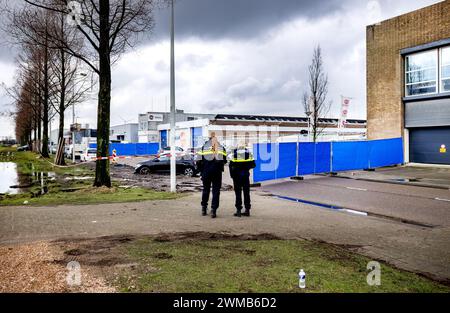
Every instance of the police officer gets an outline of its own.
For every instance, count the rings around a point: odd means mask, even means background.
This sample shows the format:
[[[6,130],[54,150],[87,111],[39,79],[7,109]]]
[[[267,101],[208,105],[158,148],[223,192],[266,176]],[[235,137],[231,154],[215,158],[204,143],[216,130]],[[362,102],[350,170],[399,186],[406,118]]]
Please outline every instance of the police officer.
[[[255,162],[251,153],[244,145],[239,145],[238,149],[233,149],[230,155],[230,159],[229,168],[231,177],[233,180],[235,195],[236,199],[235,200],[236,213],[233,216],[240,217],[241,215],[246,216],[250,216],[251,203],[250,196],[250,170],[256,166]],[[241,214],[242,206],[242,192],[244,196],[244,203],[245,211]]]
[[[197,166],[199,171],[200,171],[203,184],[202,201],[201,200],[202,213],[203,217],[207,215],[207,211],[209,196],[212,187],[211,216],[212,218],[216,218],[216,213],[219,206],[220,191],[222,183],[222,173],[224,170],[224,166],[227,162],[227,156],[225,148],[220,144],[215,136],[213,132],[211,137],[203,146],[197,154]]]

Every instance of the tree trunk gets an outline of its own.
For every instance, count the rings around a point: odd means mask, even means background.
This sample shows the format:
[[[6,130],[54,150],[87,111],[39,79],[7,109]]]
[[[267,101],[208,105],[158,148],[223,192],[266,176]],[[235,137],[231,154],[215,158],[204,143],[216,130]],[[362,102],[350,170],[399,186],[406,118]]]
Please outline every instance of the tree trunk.
[[[57,149],[59,150],[59,144],[63,144],[64,140],[64,110],[62,111],[60,111],[59,118],[59,122],[58,141],[58,145]],[[65,164],[64,154],[62,153],[58,154],[56,155],[58,155],[58,159],[54,160],[57,165],[65,165],[66,163]],[[63,151],[65,150],[63,149],[62,149]]]
[[[110,33],[109,16],[110,5],[109,0],[100,1],[99,10],[100,15],[99,48],[99,72],[98,114],[97,121],[97,157],[109,157],[109,137],[110,115],[111,85],[111,67],[110,60],[109,37]],[[111,187],[110,170],[110,164],[108,159],[104,160],[96,160],[96,172],[94,186],[98,187],[103,186]]]
[[[45,47],[44,64],[44,86],[43,121],[43,130],[42,151],[41,153],[44,158],[49,158],[48,144],[49,140],[48,127],[49,119],[48,115],[49,111],[49,81],[48,83],[49,75],[49,53],[47,43],[47,37],[46,39]]]
[[[60,50],[61,64],[61,75],[60,92],[59,115],[59,119],[58,144],[58,152],[59,150],[59,145],[63,143],[64,137],[64,126],[65,104],[66,85],[65,60],[65,53],[63,49]],[[58,157],[56,160],[56,164],[61,165],[65,165],[64,154],[62,153],[57,153]]]
[[[41,108],[38,114],[37,126],[38,132],[38,137],[36,143],[36,148],[35,152],[41,152],[42,133],[42,122],[41,124],[42,118],[42,113]]]

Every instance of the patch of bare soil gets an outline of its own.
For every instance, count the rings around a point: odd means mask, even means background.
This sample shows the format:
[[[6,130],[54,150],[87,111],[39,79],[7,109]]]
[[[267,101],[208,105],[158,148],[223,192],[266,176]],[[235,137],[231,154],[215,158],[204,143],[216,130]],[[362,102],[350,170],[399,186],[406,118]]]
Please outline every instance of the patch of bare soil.
[[[128,257],[124,245],[141,237],[125,235],[92,238],[72,239],[64,239],[51,242],[40,242],[7,246],[0,246],[0,292],[116,292],[115,288],[108,284],[115,281],[123,271],[131,271],[140,266]],[[147,237],[160,242],[195,240],[276,240],[281,238],[268,233],[235,235],[224,233],[194,232],[182,232],[180,233],[168,233]],[[68,264],[75,260],[80,265],[81,281],[80,286],[71,286],[66,282],[70,272]],[[160,259],[170,259],[172,255],[165,253],[158,253],[153,256]],[[254,250],[243,250],[239,247],[229,246],[245,254],[253,254]]]
[[[158,191],[170,191],[170,175],[166,173],[154,173],[146,175],[136,174],[134,172],[134,167],[124,164],[120,164],[115,166],[111,166],[111,175],[114,180],[119,182],[122,186],[126,186],[130,188],[135,187],[142,187]],[[177,175],[177,190],[180,192],[197,192],[202,190],[202,182],[200,177],[189,177],[182,175]],[[222,191],[232,190],[232,186],[228,184],[222,184]]]
[[[172,241],[191,240],[277,240],[281,238],[269,233],[251,234],[242,234],[238,235],[225,233],[213,233],[200,231],[198,232],[188,232],[166,233],[161,234],[153,237],[155,241],[164,242]]]
[[[71,282],[69,269],[67,269],[68,262],[64,262],[65,256],[63,252],[59,247],[47,242],[37,242],[37,243],[3,246],[0,247],[0,292],[114,292],[115,289],[107,285],[104,280],[100,277],[88,266],[81,266],[80,273],[81,285],[69,285],[67,281],[67,277]]]

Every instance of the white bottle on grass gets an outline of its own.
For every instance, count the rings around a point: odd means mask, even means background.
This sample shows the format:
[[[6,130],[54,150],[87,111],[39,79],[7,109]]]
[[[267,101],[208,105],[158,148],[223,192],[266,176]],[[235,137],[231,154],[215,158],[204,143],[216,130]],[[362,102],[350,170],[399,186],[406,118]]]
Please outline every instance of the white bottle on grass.
[[[299,288],[300,288],[304,289],[306,286],[306,274],[302,268],[299,273]]]

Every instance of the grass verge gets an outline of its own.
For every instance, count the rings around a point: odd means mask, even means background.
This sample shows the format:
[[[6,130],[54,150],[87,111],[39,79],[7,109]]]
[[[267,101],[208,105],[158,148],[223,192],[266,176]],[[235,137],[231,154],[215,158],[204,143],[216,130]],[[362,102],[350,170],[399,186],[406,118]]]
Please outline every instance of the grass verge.
[[[30,151],[25,151],[17,152],[15,148],[7,147],[0,147],[0,162],[12,162],[16,164],[18,172],[24,175],[29,175],[33,174],[37,172],[51,172],[62,175],[63,174],[82,175],[87,174],[91,171],[84,165],[79,165],[75,167],[61,167],[53,165],[54,159],[52,158],[44,158],[38,154]],[[71,161],[65,161],[69,164],[71,164]]]
[[[0,201],[0,206],[23,205],[25,204],[38,206],[49,205],[58,205],[65,204],[76,205],[89,204],[112,203],[133,202],[149,200],[161,200],[174,199],[178,197],[177,195],[165,192],[160,192],[138,187],[125,189],[123,188],[114,187],[110,188],[81,187],[78,189],[73,188],[70,192],[64,191],[55,191],[36,197],[32,197],[29,193],[25,194],[8,195],[3,197]]]
[[[35,153],[27,151],[23,152],[18,152],[13,148],[0,147],[0,162],[12,162],[16,164],[19,175],[19,183],[27,185],[26,192],[15,194],[0,194],[0,206],[25,205],[91,204],[102,203],[133,202],[148,200],[158,200],[173,199],[179,196],[169,193],[156,191],[139,187],[124,188],[120,187],[118,182],[113,182],[113,188],[93,188],[94,170],[88,167],[84,164],[70,167],[59,167],[52,165],[53,159],[46,159]]]
[[[365,280],[369,271],[365,268],[370,259],[329,244],[298,240],[202,240],[160,241],[147,238],[132,242],[123,247],[131,259],[139,265],[132,270],[125,271],[115,278],[116,287],[123,292],[276,292],[398,292],[405,293],[440,292],[449,292],[450,288],[415,274],[397,269],[385,264],[381,264],[381,286],[369,286]],[[301,267],[307,273],[306,289],[298,289],[298,272]]]

